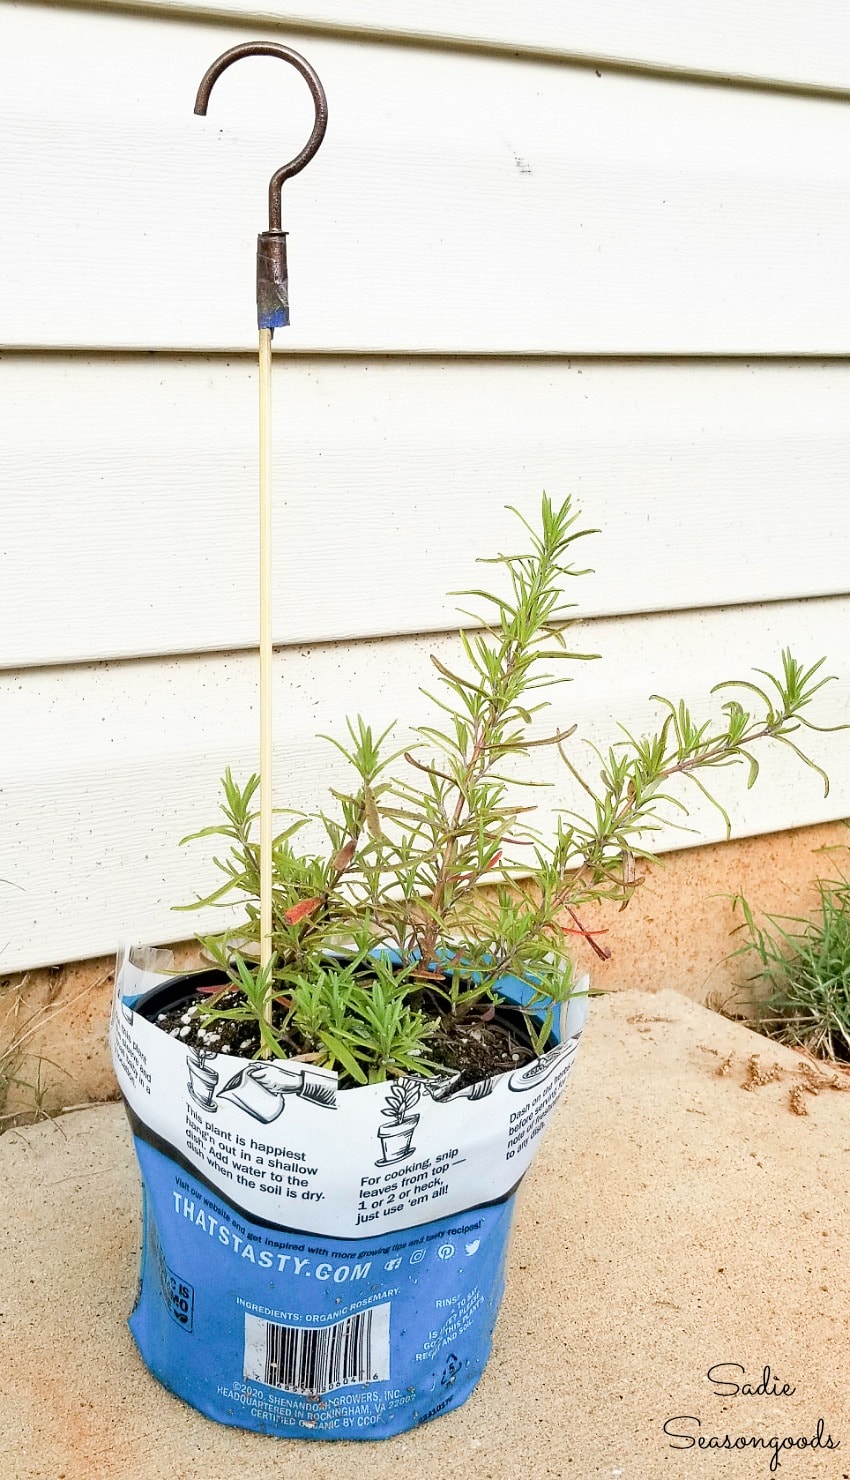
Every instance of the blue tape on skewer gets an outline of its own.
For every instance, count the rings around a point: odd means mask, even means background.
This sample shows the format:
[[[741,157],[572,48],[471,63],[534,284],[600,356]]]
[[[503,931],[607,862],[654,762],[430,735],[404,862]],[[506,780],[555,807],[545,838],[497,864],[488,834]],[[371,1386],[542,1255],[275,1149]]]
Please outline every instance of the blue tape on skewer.
[[[277,328],[289,327],[290,322],[289,309],[281,306],[272,312],[265,314],[258,314],[258,327],[261,329],[268,329],[273,331]]]

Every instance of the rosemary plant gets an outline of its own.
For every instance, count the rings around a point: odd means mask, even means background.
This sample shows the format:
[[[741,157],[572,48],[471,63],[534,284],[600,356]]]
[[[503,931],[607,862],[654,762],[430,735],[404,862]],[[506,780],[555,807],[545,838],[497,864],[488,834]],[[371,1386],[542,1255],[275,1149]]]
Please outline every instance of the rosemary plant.
[[[205,1017],[237,1012],[260,1022],[262,1056],[305,1054],[361,1083],[439,1069],[433,1041],[447,1024],[493,1014],[500,978],[513,974],[535,987],[526,1022],[535,1052],[542,1051],[551,1033],[554,1007],[575,991],[570,937],[583,934],[599,955],[608,955],[582,924],[579,910],[600,898],[628,904],[652,855],[646,839],[688,809],[669,787],[678,780],[696,788],[731,822],[706,780],[719,767],[743,764],[751,787],[760,769],[754,749],[767,739],[789,747],[828,784],[827,776],[791,737],[815,727],[805,713],[825,683],[822,658],[807,668],[783,650],[780,673],[716,685],[726,693],[722,720],[696,719],[684,704],[659,697],[659,728],[650,736],[634,736],[621,725],[619,738],[605,751],[594,750],[598,771],[588,773],[575,758],[574,727],[539,737],[532,726],[569,663],[593,657],[570,648],[565,584],[583,573],[572,561],[573,547],[592,531],[580,527],[569,498],[558,508],[544,495],[537,528],[515,512],[525,531],[524,551],[487,561],[500,569],[503,589],[458,592],[474,603],[459,637],[464,661],[456,670],[434,656],[433,719],[419,727],[415,745],[396,751],[360,717],[348,720],[346,738],[326,737],[346,757],[354,779],[349,791],[331,793],[333,805],[311,816],[295,814],[273,842],[273,962],[266,974],[259,971],[259,849],[254,837],[256,775],[242,787],[226,772],[221,822],[192,837],[217,835],[230,845],[216,863],[224,882],[189,908],[240,901],[246,912],[240,926],[200,940],[240,992],[236,1008],[231,986],[206,1004]],[[533,774],[537,747],[554,747],[586,804],[581,811],[560,811],[553,837],[537,830],[525,788],[540,784]],[[299,851],[295,839],[307,822],[319,823],[326,845],[320,852]],[[263,1022],[271,997],[273,1026]]]

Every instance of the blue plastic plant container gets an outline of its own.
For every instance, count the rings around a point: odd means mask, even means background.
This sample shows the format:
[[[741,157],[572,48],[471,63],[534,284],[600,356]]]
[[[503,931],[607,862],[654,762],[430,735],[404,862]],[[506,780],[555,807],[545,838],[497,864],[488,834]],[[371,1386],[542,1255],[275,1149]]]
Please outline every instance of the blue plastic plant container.
[[[337,1091],[336,1076],[300,1064],[200,1055],[156,1027],[149,1015],[194,990],[198,977],[163,980],[124,961],[118,974],[111,1034],[116,1069],[133,1131],[143,1188],[143,1238],[140,1285],[129,1326],[148,1369],[171,1391],[217,1422],[283,1437],[374,1439],[397,1435],[466,1401],[485,1367],[504,1286],[506,1252],[517,1190],[571,1070],[586,1015],[587,996],[573,997],[545,1055],[528,1066],[453,1093],[451,1077]],[[514,978],[500,984],[506,1001],[527,1001],[531,990]]]

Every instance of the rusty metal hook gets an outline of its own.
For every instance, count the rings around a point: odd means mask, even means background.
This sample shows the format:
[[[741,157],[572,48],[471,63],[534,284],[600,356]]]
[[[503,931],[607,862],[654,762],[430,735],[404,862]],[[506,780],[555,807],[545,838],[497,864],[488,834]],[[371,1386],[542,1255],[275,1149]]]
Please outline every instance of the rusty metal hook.
[[[298,155],[275,172],[269,183],[269,231],[280,231],[282,214],[281,193],[284,182],[301,171],[317,152],[325,135],[328,118],[327,100],[321,81],[313,68],[301,54],[281,43],[258,41],[238,45],[224,52],[209,68],[202,79],[197,94],[194,109],[196,115],[205,116],[213,86],[224,70],[238,60],[251,55],[275,56],[293,65],[307,81],[315,107],[315,123],[308,142]]]
[[[282,187],[285,181],[300,172],[317,152],[325,135],[328,118],[327,100],[321,81],[312,66],[296,51],[280,43],[259,41],[238,45],[224,52],[208,69],[201,80],[194,107],[195,115],[205,116],[213,86],[223,71],[232,64],[245,56],[260,55],[277,57],[293,65],[307,81],[315,107],[315,121],[310,137],[301,152],[274,173],[269,183],[269,230],[258,235],[257,256],[257,314],[259,328],[273,330],[289,324],[289,308],[286,233],[282,231]]]

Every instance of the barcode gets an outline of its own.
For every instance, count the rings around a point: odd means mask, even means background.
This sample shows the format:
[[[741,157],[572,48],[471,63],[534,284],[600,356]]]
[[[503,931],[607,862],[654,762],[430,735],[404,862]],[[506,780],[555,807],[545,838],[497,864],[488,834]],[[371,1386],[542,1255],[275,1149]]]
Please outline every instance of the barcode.
[[[339,1388],[389,1379],[389,1302],[363,1311],[327,1327],[307,1328],[279,1325],[246,1313],[244,1378],[305,1396],[319,1396]]]

